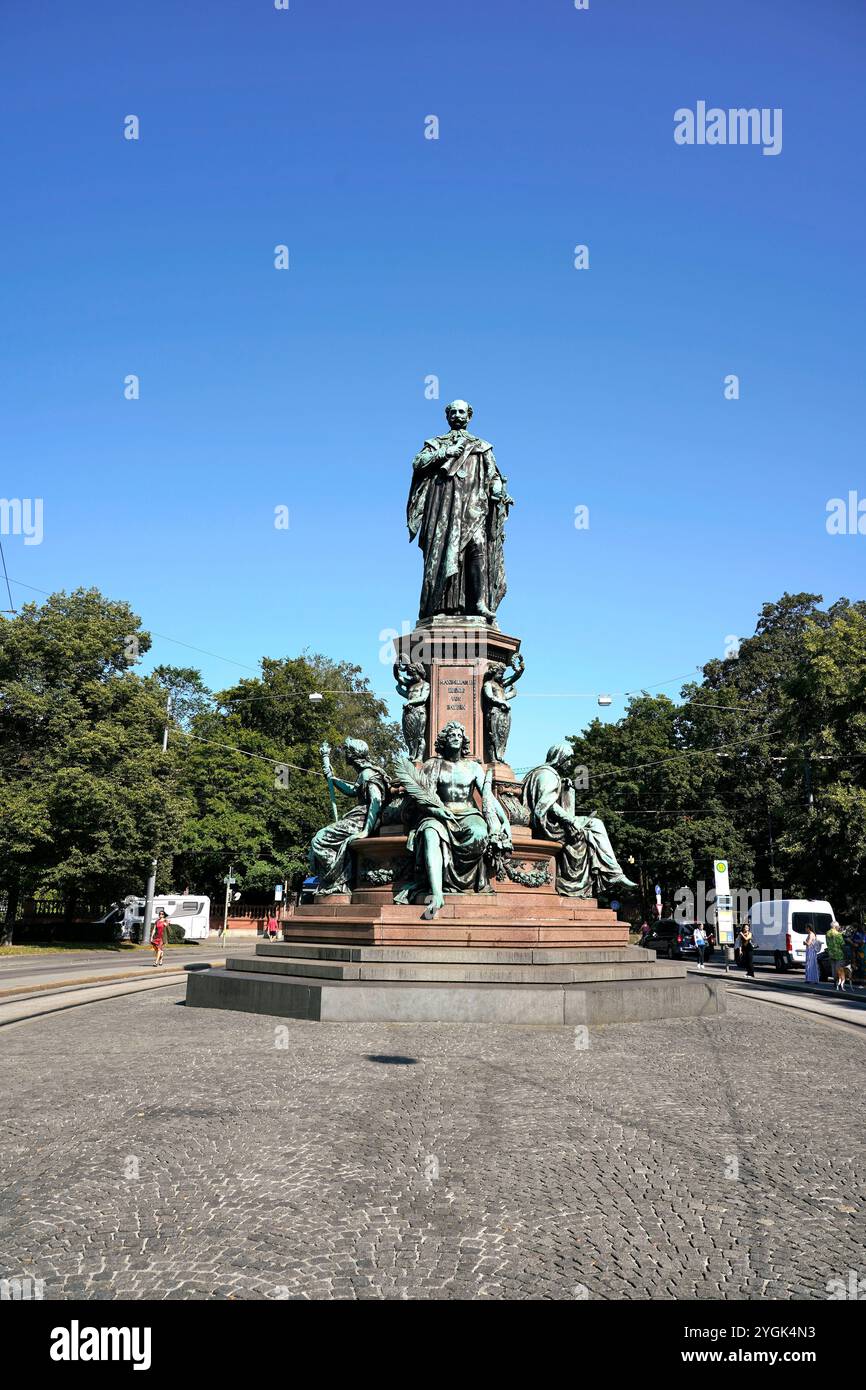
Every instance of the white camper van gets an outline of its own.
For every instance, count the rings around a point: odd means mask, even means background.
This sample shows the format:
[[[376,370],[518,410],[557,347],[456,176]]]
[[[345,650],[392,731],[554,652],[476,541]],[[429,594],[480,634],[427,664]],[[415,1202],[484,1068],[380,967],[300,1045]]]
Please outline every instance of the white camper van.
[[[153,902],[153,913],[154,921],[161,908],[165,910],[169,923],[183,927],[185,940],[192,941],[207,939],[210,933],[210,900],[207,896],[196,894],[183,895],[173,894],[155,896]],[[124,939],[133,940],[140,938],[144,917],[146,900],[142,897],[126,899],[126,908],[123,927]]]
[[[804,967],[806,934],[811,926],[819,940],[819,955],[826,945],[826,933],[835,917],[831,906],[827,901],[773,899],[754,904],[749,910],[748,915],[754,939],[754,956],[756,960],[772,958],[778,971],[785,971],[795,965]]]

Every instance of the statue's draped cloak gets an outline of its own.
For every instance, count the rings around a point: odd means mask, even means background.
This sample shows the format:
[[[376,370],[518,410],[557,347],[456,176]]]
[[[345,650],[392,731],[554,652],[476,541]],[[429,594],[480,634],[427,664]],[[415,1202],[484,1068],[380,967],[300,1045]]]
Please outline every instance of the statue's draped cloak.
[[[411,540],[416,536],[424,555],[424,573],[419,611],[422,618],[444,613],[463,613],[467,612],[466,550],[471,541],[478,541],[487,552],[486,593],[481,598],[494,613],[506,592],[504,560],[504,505],[490,498],[492,482],[500,477],[491,444],[475,436],[465,435],[466,445],[461,455],[449,461],[444,470],[434,457],[438,450],[458,438],[451,434],[427,440],[413,463],[413,477],[407,505],[407,522]]]
[[[601,887],[622,876],[622,870],[616,858],[603,822],[595,817],[574,815],[574,793],[571,785],[563,786],[563,778],[551,765],[545,764],[531,770],[523,779],[523,800],[530,814],[530,825],[538,835],[559,842],[563,847],[558,857],[556,891],[563,896],[584,898],[592,896],[594,878]]]
[[[373,797],[380,801],[380,809],[388,799],[389,785],[386,773],[376,764],[369,762],[361,766],[354,790],[357,804],[337,821],[328,824],[318,831],[312,841],[310,851],[310,868],[318,877],[317,895],[322,896],[350,892],[350,849],[353,842],[363,830]]]
[[[471,893],[483,891],[487,885],[483,856],[488,843],[489,831],[483,814],[473,806],[459,810],[450,804],[448,808],[457,821],[457,826],[446,826],[441,820],[419,808],[414,812],[412,825],[407,840],[407,850],[415,856],[417,883],[411,886],[417,890],[418,883],[423,883],[426,877],[423,854],[422,831],[431,830],[440,838],[443,861],[443,889],[445,893]],[[425,762],[417,775],[432,793],[436,794],[444,759],[438,756]]]

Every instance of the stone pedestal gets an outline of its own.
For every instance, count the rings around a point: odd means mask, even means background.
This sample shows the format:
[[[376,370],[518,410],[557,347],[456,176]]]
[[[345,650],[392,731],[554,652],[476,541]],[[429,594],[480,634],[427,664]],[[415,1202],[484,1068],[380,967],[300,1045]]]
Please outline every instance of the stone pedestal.
[[[445,724],[456,719],[465,727],[470,743],[470,756],[489,766],[488,750],[485,746],[482,687],[489,662],[501,662],[507,666],[520,647],[520,640],[503,633],[482,619],[461,618],[420,620],[413,632],[399,641],[398,652],[413,663],[422,662],[426,670],[431,689],[427,718],[426,748],[428,757],[432,756],[436,737]],[[506,780],[514,777],[508,764],[498,763],[496,772]]]
[[[287,944],[259,944],[255,958],[231,957],[224,968],[189,974],[186,1003],[193,1007],[217,1008],[323,1022],[396,1022],[499,1023],[583,1027],[674,1018],[713,1017],[725,1011],[724,994],[719,981],[687,975],[684,963],[655,961],[653,954],[638,948],[534,950],[482,948],[456,949],[430,944],[411,947],[347,946],[300,941]]]

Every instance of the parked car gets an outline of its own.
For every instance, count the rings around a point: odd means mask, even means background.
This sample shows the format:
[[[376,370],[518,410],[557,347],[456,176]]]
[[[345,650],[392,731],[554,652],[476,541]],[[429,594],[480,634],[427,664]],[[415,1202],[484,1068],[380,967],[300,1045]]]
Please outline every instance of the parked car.
[[[694,942],[694,931],[698,923],[682,923],[672,919],[663,919],[652,926],[641,944],[646,948],[655,951],[657,956],[672,959],[698,959],[698,950]],[[709,959],[709,947],[704,958]]]

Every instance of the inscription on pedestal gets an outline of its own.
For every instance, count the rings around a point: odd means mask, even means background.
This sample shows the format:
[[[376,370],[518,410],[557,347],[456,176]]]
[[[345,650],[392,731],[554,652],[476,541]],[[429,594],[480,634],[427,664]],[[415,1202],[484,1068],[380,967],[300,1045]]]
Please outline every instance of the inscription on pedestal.
[[[463,725],[469,738],[473,754],[481,755],[480,734],[480,709],[478,695],[478,673],[476,667],[468,665],[442,665],[435,669],[436,693],[432,715],[436,733],[449,721],[456,720]]]

